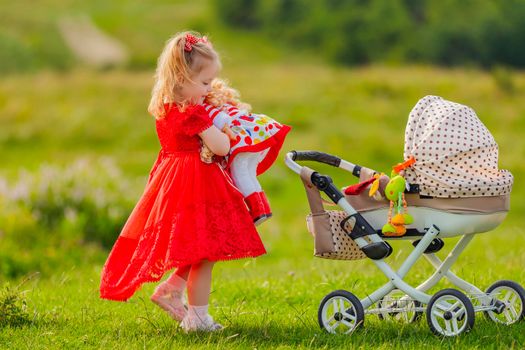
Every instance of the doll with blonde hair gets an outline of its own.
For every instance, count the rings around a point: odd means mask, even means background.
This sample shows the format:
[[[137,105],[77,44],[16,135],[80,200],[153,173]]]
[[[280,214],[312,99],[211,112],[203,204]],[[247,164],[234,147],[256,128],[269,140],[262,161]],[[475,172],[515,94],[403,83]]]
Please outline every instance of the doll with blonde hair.
[[[241,101],[238,91],[230,87],[225,80],[213,79],[211,92],[207,96],[204,104],[205,108],[216,127],[224,131],[231,138],[230,151],[227,157],[227,167],[236,186],[242,193],[253,220],[256,225],[266,221],[272,214],[268,200],[257,178],[261,174],[267,170],[274,162],[291,127],[279,123],[266,115],[251,113],[251,106]]]
[[[233,184],[229,176],[217,162],[203,162],[199,154],[203,144],[215,154],[224,156],[230,151],[229,136],[213,125],[202,103],[211,90],[211,84],[221,68],[219,56],[207,39],[195,32],[182,32],[168,40],[158,62],[150,104],[148,110],[155,117],[156,129],[161,147],[158,157],[151,171],[145,190],[120,233],[102,270],[100,293],[101,298],[125,302],[146,282],[159,281],[166,272],[175,267],[174,272],[156,288],[150,299],[167,312],[174,319],[180,322],[184,331],[215,331],[223,328],[208,313],[212,271],[215,262],[250,257],[256,257],[265,253],[265,249],[256,230],[241,193]],[[186,289],[188,297],[187,308],[182,297]]]

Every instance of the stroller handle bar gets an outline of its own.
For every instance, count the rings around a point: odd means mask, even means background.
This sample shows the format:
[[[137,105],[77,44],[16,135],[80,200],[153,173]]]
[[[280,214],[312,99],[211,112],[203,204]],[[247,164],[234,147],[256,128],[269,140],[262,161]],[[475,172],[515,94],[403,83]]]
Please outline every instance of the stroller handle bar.
[[[331,155],[326,153],[315,151],[291,151],[293,160],[302,161],[308,161],[308,160],[320,162],[331,165],[335,167],[339,167],[341,160],[339,157]]]
[[[354,176],[359,177],[361,170],[361,166],[352,163],[342,159],[336,156],[321,152],[317,151],[298,151],[292,150],[286,154],[285,162],[288,167],[299,175],[301,172],[302,166],[295,161],[313,161],[330,165],[332,166],[341,168],[352,173]]]

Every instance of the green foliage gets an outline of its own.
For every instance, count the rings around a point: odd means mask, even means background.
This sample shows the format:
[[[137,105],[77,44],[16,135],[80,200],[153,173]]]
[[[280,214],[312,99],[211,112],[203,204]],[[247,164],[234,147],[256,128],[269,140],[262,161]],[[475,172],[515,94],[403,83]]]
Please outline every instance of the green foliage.
[[[0,329],[6,327],[20,327],[31,323],[31,319],[27,307],[27,302],[21,291],[16,288],[12,288],[7,284],[2,287],[0,291]]]
[[[0,62],[3,62],[0,66],[0,73],[3,73],[13,71],[18,71],[29,70],[29,68],[34,67],[33,56],[28,47],[8,34],[0,32]]]
[[[131,183],[124,178],[117,167],[109,160],[103,159],[98,162],[79,160],[64,169],[56,166],[43,165],[36,174],[21,172],[16,182],[11,186],[4,180],[0,190],[0,199],[6,208],[0,214],[0,220],[3,224],[4,235],[13,240],[17,240],[20,245],[30,246],[39,240],[40,232],[46,232],[55,235],[44,238],[51,242],[63,239],[75,242],[96,242],[106,247],[111,246],[130,212],[134,203],[131,195],[136,192],[131,187]]]
[[[0,177],[0,277],[12,279],[37,271],[44,276],[53,275],[57,269],[63,269],[65,265],[84,264],[106,254],[100,248],[109,248],[114,242],[134,204],[143,182],[142,178],[134,182],[127,180],[113,162],[107,159],[92,161],[85,159],[79,159],[68,166],[42,165],[36,172],[19,171],[15,181],[10,182]]]
[[[28,259],[27,255],[12,253],[20,250],[20,246],[16,245],[11,242],[7,245],[4,241],[0,253],[0,276],[9,279],[14,279],[34,271],[41,271],[43,266],[39,262],[40,259]],[[30,254],[34,254],[39,251],[33,247]],[[8,246],[10,246],[11,250],[3,250]]]
[[[259,24],[258,18],[256,17],[255,8],[256,3],[251,0],[217,0],[215,3],[215,10],[224,21],[238,27],[251,28],[257,27]]]
[[[516,89],[516,85],[512,75],[512,72],[507,68],[501,66],[497,66],[492,69],[491,73],[494,80],[499,89],[505,93],[510,95],[515,93]]]
[[[80,65],[73,56],[59,32],[58,23],[63,18],[74,18],[78,16],[88,16],[104,32],[119,40],[128,48],[131,57],[126,68],[131,69],[153,68],[163,43],[176,31],[189,28],[207,31],[209,27],[208,21],[199,21],[199,14],[206,13],[208,1],[202,0],[188,2],[183,0],[174,1],[156,0],[145,2],[132,2],[127,0],[105,1],[98,0],[90,1],[76,1],[72,0],[56,1],[46,0],[37,2],[22,0],[17,2],[2,2],[0,17],[0,74],[19,72],[33,72],[40,69],[59,71],[69,70]],[[193,26],[197,22],[206,24]]]
[[[0,16],[0,73],[29,72],[44,68],[59,71],[69,70],[78,65],[58,32],[57,22],[62,18],[86,15],[102,30],[124,43],[131,53],[127,69],[142,69],[154,67],[160,49],[167,38],[179,30],[190,28],[211,34],[214,39],[225,32],[216,22],[228,23],[235,31],[224,36],[240,38],[239,28],[262,33],[277,45],[311,50],[316,55],[342,64],[362,64],[372,62],[425,62],[446,65],[477,65],[488,67],[499,64],[514,67],[525,67],[525,28],[522,24],[525,13],[525,2],[518,0],[501,1],[447,0],[443,1],[385,0],[319,0],[218,0],[176,1],[154,0],[147,2],[114,1],[110,3],[99,1],[59,3],[47,0],[38,2],[23,1],[13,5],[4,4]]]
[[[29,24],[22,21],[22,25],[29,26],[29,30],[25,26],[23,31],[16,31],[17,27],[6,30],[0,23],[0,73],[7,73],[17,71],[24,71],[29,72],[48,67],[51,67],[59,71],[71,68],[73,62],[71,55],[63,43],[57,30],[51,23],[33,23]]]
[[[325,0],[321,1],[291,0],[251,1],[248,6],[240,6],[241,1],[215,0],[218,15],[227,23],[233,26],[259,30],[279,41],[284,41],[296,47],[307,47],[338,63],[353,64],[392,61],[414,61],[435,63],[445,65],[473,64],[487,67],[498,63],[517,67],[525,67],[525,47],[521,44],[525,39],[525,28],[522,24],[525,16],[525,3],[519,0],[496,2],[488,0],[480,1],[471,0],[467,1],[453,0],[437,1],[381,0],[362,1],[358,0]]]

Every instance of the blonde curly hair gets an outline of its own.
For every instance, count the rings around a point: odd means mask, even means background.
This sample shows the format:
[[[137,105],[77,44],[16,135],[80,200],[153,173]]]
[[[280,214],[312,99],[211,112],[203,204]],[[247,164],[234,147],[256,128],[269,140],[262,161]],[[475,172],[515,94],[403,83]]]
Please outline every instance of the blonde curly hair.
[[[212,91],[206,96],[205,102],[219,108],[224,108],[224,104],[229,104],[247,112],[251,112],[251,105],[241,101],[240,98],[240,93],[235,89],[229,86],[227,81],[219,78],[215,78],[211,84]]]
[[[185,31],[177,34],[167,41],[163,50],[158,59],[151,99],[148,108],[149,113],[158,118],[163,118],[165,113],[164,106],[165,103],[176,103],[180,107],[184,108],[187,101],[182,101],[180,95],[180,90],[183,84],[188,81],[192,81],[192,77],[199,73],[210,61],[216,62],[220,66],[221,62],[218,54],[213,48],[207,38],[196,32],[190,31]],[[193,36],[196,41],[188,44],[191,48],[190,50],[185,50],[188,38]]]

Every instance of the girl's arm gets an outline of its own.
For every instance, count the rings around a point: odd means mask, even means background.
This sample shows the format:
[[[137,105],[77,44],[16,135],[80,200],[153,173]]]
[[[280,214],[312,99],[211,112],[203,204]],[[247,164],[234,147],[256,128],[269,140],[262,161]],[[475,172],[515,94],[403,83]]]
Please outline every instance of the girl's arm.
[[[226,134],[222,132],[215,126],[212,126],[200,133],[199,134],[205,145],[215,154],[219,156],[223,156],[227,155],[230,149],[230,142],[229,138]]]

